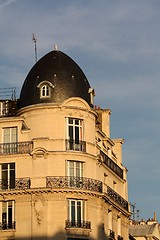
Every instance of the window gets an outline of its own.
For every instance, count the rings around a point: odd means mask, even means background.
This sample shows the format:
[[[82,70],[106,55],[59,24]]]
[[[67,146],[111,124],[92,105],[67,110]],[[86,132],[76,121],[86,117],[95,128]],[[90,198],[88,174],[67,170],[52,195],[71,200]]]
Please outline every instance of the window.
[[[4,142],[3,148],[3,152],[7,154],[7,153],[10,154],[17,153],[17,137],[18,139],[17,131],[17,127],[12,127],[10,128],[4,128],[3,131],[3,144]]]
[[[77,178],[83,177],[83,162],[77,161],[67,161],[67,175],[73,177],[79,177]]]
[[[45,80],[41,82],[40,82],[37,87],[38,88],[40,89],[40,98],[47,98],[51,97],[51,90],[54,89],[54,85],[50,82]]]
[[[4,163],[0,165],[1,182],[1,189],[14,189],[15,187],[15,163]]]
[[[67,149],[72,150],[81,151],[85,151],[85,145],[83,141],[83,121],[80,119],[68,118],[66,119],[67,123],[67,140],[68,146],[67,144]]]
[[[14,212],[15,202],[13,201],[2,201],[4,202],[0,202],[0,229],[14,229],[15,227],[15,216],[14,214],[15,210]]]
[[[68,202],[68,220],[66,222],[66,228],[78,228],[91,229],[91,222],[89,221],[85,221],[86,217],[85,216],[86,205],[84,200],[73,199],[69,199]]]
[[[67,161],[67,176],[69,176],[69,185],[70,187],[74,187],[79,188],[83,186],[83,163],[78,161]]]
[[[69,202],[69,221],[71,226],[74,227],[81,227],[82,223],[83,225],[84,215],[84,201],[82,200],[78,200],[70,199]]]
[[[50,97],[50,86],[47,84],[46,84],[42,86],[41,89],[41,96],[42,98],[46,97]]]

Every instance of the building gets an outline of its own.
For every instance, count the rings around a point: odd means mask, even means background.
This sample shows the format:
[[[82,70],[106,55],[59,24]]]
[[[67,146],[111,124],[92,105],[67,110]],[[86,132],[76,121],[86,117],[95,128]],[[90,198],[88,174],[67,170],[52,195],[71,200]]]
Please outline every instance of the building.
[[[22,239],[26,240],[45,239],[67,240],[80,239],[100,240],[107,239],[125,240],[129,238],[128,227],[130,214],[129,209],[127,188],[127,170],[122,163],[122,149],[123,139],[110,139],[110,118],[111,110],[94,107],[94,98],[95,94],[81,68],[68,56],[62,52],[55,49],[44,56],[33,67],[24,81],[19,99],[9,98],[0,100],[0,134],[1,138],[0,153],[0,239]]]
[[[140,222],[136,221],[132,221],[129,223],[131,223],[129,227],[129,234],[131,234],[134,238],[136,240],[159,240],[160,238],[160,226],[157,220],[156,219],[155,214],[153,219],[148,219],[147,221],[141,220]]]

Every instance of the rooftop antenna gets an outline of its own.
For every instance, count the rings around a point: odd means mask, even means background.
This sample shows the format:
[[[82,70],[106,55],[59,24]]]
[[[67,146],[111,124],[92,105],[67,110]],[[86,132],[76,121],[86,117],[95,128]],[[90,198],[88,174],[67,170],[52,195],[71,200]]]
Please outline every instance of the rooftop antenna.
[[[135,213],[136,203],[130,203],[132,216],[133,220],[134,222],[135,220]]]
[[[34,32],[32,35],[32,41],[34,42],[35,50],[34,48],[35,52],[35,62],[37,62],[37,39],[35,37]]]
[[[137,209],[137,221],[139,221],[139,215],[140,211],[141,210]]]

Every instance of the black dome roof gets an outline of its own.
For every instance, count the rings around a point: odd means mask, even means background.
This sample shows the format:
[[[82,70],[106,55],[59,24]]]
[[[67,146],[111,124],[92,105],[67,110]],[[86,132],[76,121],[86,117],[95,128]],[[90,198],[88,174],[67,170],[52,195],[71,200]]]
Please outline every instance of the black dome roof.
[[[61,103],[65,100],[71,97],[80,97],[86,101],[92,107],[91,100],[89,90],[90,86],[88,81],[85,75],[79,66],[67,55],[60,51],[55,50],[50,52],[41,58],[33,67],[28,74],[26,78],[22,87],[19,102],[19,109],[30,105],[42,103]],[[46,98],[40,98],[40,89],[39,87],[43,81],[47,83],[51,86],[51,93],[50,97]]]

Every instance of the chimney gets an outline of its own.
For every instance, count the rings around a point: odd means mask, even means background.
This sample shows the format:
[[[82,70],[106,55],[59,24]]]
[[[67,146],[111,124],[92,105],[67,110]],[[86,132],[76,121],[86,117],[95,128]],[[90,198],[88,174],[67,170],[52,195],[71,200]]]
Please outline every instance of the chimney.
[[[110,117],[111,111],[108,109],[101,109],[99,105],[96,110],[95,108],[95,112],[96,111],[98,115],[98,119],[97,119],[99,123],[99,127],[101,130],[101,131],[105,133],[106,137],[109,137],[110,139]]]

